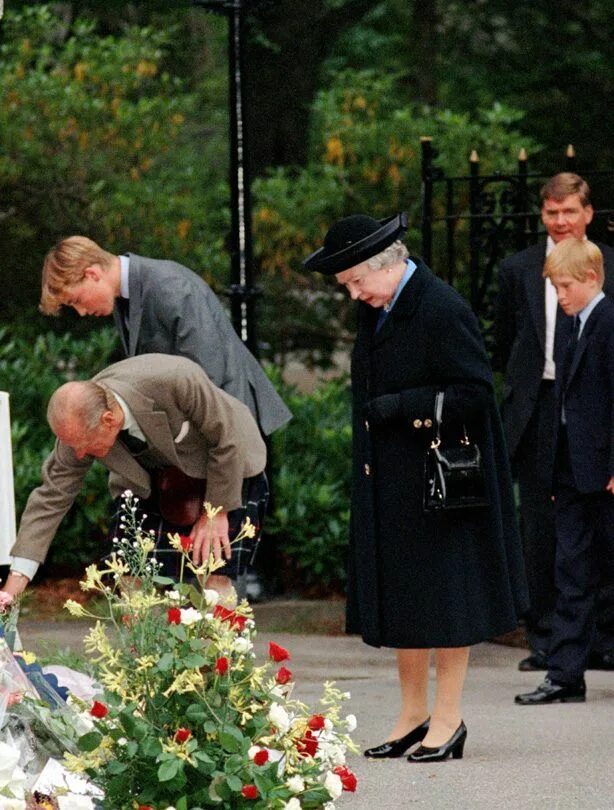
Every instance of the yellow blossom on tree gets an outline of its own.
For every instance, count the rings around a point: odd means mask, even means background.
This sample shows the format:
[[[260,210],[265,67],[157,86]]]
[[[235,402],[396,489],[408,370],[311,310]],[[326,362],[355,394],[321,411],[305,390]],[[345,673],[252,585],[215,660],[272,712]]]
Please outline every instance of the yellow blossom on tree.
[[[333,136],[327,141],[326,148],[326,162],[338,165],[343,165],[344,159],[344,150],[343,145],[339,137]]]

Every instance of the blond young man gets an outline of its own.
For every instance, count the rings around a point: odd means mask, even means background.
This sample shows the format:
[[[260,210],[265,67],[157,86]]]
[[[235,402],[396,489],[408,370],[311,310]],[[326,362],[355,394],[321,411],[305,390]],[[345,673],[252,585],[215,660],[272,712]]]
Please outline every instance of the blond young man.
[[[205,281],[186,267],[171,261],[150,259],[130,253],[118,256],[108,252],[85,236],[72,236],[62,240],[50,250],[44,261],[40,310],[46,314],[57,315],[63,306],[73,307],[80,316],[91,315],[98,317],[113,315],[127,357],[153,352],[187,357],[201,366],[213,383],[248,406],[264,435],[268,435],[290,419],[291,415],[257,361],[239,338],[218,299]]]
[[[586,692],[584,677],[596,631],[595,603],[600,576],[608,575],[614,556],[614,302],[604,294],[603,256],[598,247],[589,241],[572,238],[559,243],[546,260],[544,276],[553,282],[561,309],[574,320],[565,344],[560,340],[557,346],[555,399],[556,403],[554,480],[556,547],[555,579],[557,595],[547,660],[548,673],[546,679],[534,692],[518,695],[515,702],[523,706],[584,701]]]

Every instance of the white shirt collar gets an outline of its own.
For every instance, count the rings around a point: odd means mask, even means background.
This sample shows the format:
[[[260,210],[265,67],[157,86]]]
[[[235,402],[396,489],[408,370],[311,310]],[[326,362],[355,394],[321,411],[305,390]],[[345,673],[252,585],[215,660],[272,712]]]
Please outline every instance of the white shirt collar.
[[[120,265],[120,294],[122,298],[129,299],[129,257],[125,255],[119,255]]]

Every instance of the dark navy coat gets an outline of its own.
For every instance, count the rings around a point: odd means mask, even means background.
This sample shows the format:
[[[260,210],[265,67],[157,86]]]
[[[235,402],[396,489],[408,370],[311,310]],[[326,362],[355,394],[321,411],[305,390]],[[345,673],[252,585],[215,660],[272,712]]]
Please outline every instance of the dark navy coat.
[[[513,629],[527,606],[526,586],[506,449],[493,391],[491,370],[475,316],[459,294],[433,274],[419,259],[418,266],[378,333],[374,332],[379,311],[359,302],[358,333],[352,357],[353,418],[353,489],[348,575],[347,631],[360,634],[369,645],[404,648],[468,646]],[[478,442],[484,458],[490,504],[487,509],[435,515],[424,514],[422,507],[424,458],[433,431],[422,424],[433,415],[436,391],[444,390],[444,440],[457,439],[465,423],[471,439]],[[366,418],[367,403],[387,393],[393,395],[384,419]]]
[[[560,428],[560,414],[564,396],[565,412],[570,459],[574,478],[578,491],[583,493],[602,492],[614,473],[614,302],[606,296],[595,307],[586,321],[575,350],[565,385],[561,374],[556,375],[557,418],[554,425],[558,435]],[[565,347],[561,341],[557,347],[556,363],[558,368],[564,368]]]

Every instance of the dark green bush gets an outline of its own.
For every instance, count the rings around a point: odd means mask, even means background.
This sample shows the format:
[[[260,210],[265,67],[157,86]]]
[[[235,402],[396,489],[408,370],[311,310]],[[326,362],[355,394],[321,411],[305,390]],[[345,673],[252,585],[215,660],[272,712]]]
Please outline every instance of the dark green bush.
[[[295,416],[287,425],[272,435],[272,469],[273,513],[267,523],[266,532],[277,535],[279,550],[296,570],[300,583],[317,591],[341,590],[345,582],[345,561],[349,520],[351,465],[351,441],[350,398],[347,379],[329,381],[310,394],[301,394],[288,388],[281,393]]]
[[[58,336],[48,332],[30,341],[13,330],[6,328],[0,330],[0,389],[10,394],[15,493],[17,518],[21,515],[29,494],[40,482],[41,465],[53,445],[53,437],[46,420],[46,405],[53,391],[63,383],[75,379],[88,379],[109,364],[111,356],[116,347],[116,333],[109,327],[92,333],[87,340],[78,340],[68,334]],[[106,484],[106,471],[99,465],[93,465],[86,479],[86,485],[69,514],[62,523],[47,562],[47,570],[78,568],[98,556],[101,537],[106,533],[110,510],[110,500]]]

